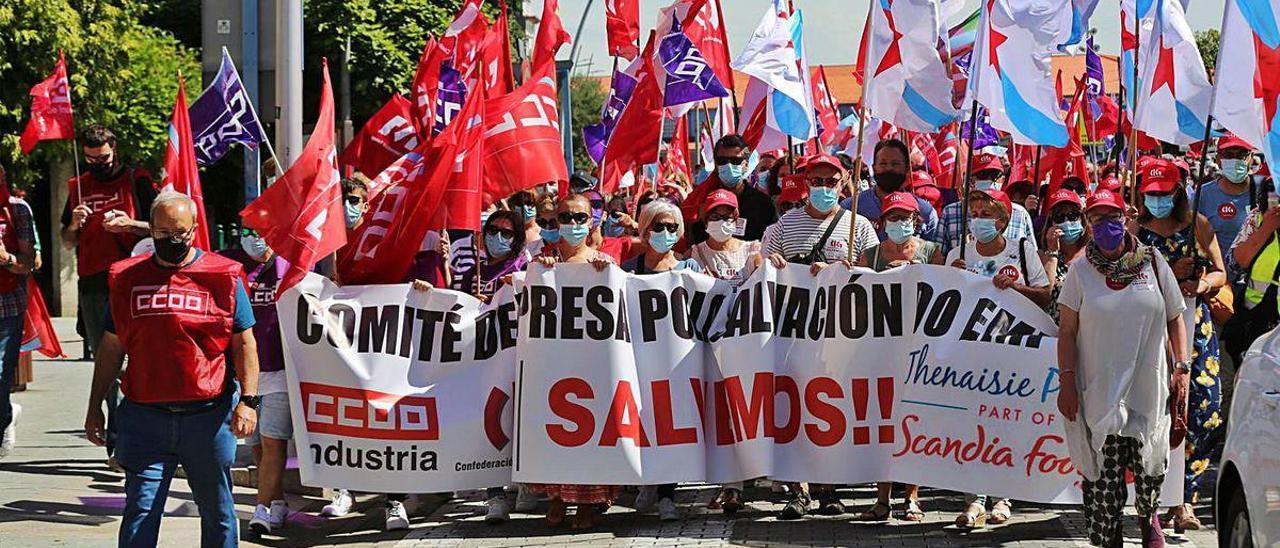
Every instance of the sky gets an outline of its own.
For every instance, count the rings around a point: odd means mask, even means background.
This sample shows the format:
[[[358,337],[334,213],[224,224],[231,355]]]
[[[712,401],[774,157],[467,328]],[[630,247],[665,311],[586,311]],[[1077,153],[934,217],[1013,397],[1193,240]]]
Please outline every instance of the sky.
[[[805,40],[810,64],[854,64],[861,31],[867,12],[867,0],[794,0],[794,6],[804,11],[806,34]],[[579,66],[595,74],[607,74],[611,64],[606,47],[604,6],[605,0],[593,0],[582,31],[578,56]],[[771,4],[770,0],[721,0],[731,53],[735,57],[751,34],[765,9]],[[1089,26],[1097,29],[1096,41],[1104,53],[1119,53],[1119,0],[1101,0]],[[1225,0],[1190,0],[1186,19],[1194,32],[1220,26]],[[560,13],[566,29],[572,34],[578,30],[578,24],[588,0],[560,0]],[[671,0],[640,0],[642,36],[647,35],[647,30],[654,27],[658,8],[671,4]],[[977,5],[977,0],[965,0],[969,14]],[[560,58],[567,58],[570,47],[566,46],[560,53]],[[533,10],[540,10],[540,2],[526,2],[537,5]]]

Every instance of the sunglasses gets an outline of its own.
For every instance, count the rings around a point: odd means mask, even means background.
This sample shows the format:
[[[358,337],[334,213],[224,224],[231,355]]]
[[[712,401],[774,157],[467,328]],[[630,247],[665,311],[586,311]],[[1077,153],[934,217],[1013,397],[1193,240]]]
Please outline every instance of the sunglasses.
[[[814,176],[807,179],[809,186],[828,187],[836,187],[840,181],[840,177],[820,177]]]
[[[1076,221],[1081,219],[1081,214],[1078,212],[1067,212],[1051,216],[1051,220],[1056,223],[1071,221]]]
[[[85,154],[84,156],[86,163],[93,164],[105,164],[110,162],[113,158],[113,153],[109,153],[101,155],[93,155]]]
[[[778,204],[781,211],[785,212],[794,209],[803,207],[805,204],[801,201],[796,201],[794,202],[781,202]]]
[[[560,224],[586,224],[590,221],[591,217],[590,213],[580,212],[574,213],[566,212],[562,212],[557,215],[557,219]]]
[[[359,205],[365,202],[365,198],[357,195],[351,195],[345,197],[346,203],[353,205]]]
[[[655,222],[650,225],[650,231],[655,232],[660,232],[664,231],[675,234],[679,231],[679,225],[675,223],[661,222]]]
[[[716,166],[729,164],[736,165],[741,165],[749,159],[745,157],[717,157],[714,159]]]
[[[485,234],[489,236],[500,236],[504,238],[510,239],[514,238],[515,234],[514,230],[493,226],[486,228]]]
[[[539,228],[544,229],[557,229],[560,223],[554,218],[542,218],[540,217],[535,220],[535,222]]]
[[[736,220],[738,214],[734,213],[727,214],[709,213],[706,217],[707,222],[716,222],[726,220]]]
[[[248,228],[241,228],[239,232],[241,236],[246,237],[258,237],[258,233],[254,229]]]

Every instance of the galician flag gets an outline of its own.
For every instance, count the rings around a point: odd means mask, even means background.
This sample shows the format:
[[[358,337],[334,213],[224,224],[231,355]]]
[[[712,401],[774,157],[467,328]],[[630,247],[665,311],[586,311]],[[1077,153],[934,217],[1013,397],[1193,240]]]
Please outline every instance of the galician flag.
[[[1226,13],[1223,24],[1219,56],[1224,62],[1218,63],[1213,116],[1226,129],[1265,153],[1268,159],[1280,158],[1280,122],[1277,115],[1280,102],[1280,6],[1280,0],[1226,0]]]
[[[991,125],[1010,134],[1015,143],[1065,147],[1068,138],[1050,69],[1050,55],[1070,39],[1075,17],[1071,3],[1060,0],[986,0],[973,55],[968,93],[970,101],[975,99],[989,111]]]
[[[780,0],[774,0],[739,57],[732,64],[732,68],[749,76],[748,86],[739,122],[739,132],[750,136],[748,140],[757,150],[775,150],[787,147],[787,135],[802,143],[812,137],[816,132],[808,75],[801,58],[802,26],[794,21]]]
[[[1154,24],[1151,32],[1140,36],[1140,81],[1136,87],[1137,97],[1135,124],[1137,129],[1156,139],[1180,145],[1188,145],[1203,139],[1212,91],[1205,68],[1181,4],[1176,0],[1154,0]]]
[[[900,128],[923,133],[932,133],[954,120],[958,114],[952,103],[952,80],[938,50],[940,37],[938,3],[934,0],[878,0],[871,10],[869,36],[867,41],[865,89],[866,107],[872,116],[887,121]]]

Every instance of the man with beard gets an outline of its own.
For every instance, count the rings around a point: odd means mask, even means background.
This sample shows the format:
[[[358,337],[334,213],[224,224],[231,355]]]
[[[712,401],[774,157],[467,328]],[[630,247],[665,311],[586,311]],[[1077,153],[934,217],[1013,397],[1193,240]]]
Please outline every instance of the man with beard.
[[[902,191],[911,192],[907,184],[911,166],[909,150],[905,143],[896,139],[885,139],[875,145],[873,159],[874,186],[859,193],[857,202],[857,213],[878,225],[881,215],[881,204],[884,197],[894,192]],[[921,221],[919,236],[928,240],[932,239],[937,228],[938,216],[932,205],[927,200],[916,197]],[[852,209],[853,198],[845,198],[840,205],[846,209]],[[884,227],[879,227],[877,234],[881,240],[885,239]]]

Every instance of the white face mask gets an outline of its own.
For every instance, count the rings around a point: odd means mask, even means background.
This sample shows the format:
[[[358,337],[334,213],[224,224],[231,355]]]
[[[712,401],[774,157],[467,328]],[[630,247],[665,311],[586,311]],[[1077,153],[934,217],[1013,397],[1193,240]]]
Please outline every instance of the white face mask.
[[[722,242],[727,241],[733,237],[736,230],[736,222],[731,220],[723,220],[709,223],[708,222],[707,229],[708,236],[718,242]]]

